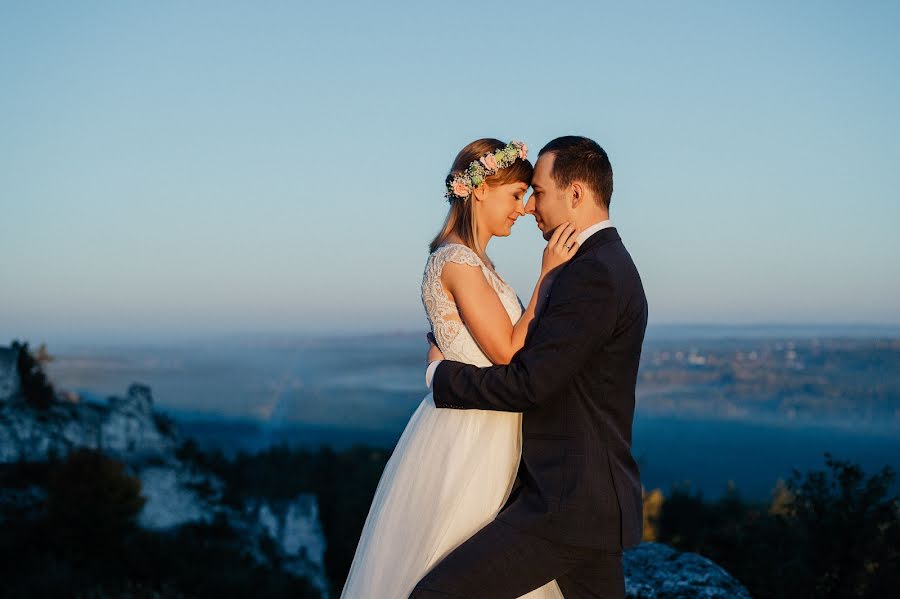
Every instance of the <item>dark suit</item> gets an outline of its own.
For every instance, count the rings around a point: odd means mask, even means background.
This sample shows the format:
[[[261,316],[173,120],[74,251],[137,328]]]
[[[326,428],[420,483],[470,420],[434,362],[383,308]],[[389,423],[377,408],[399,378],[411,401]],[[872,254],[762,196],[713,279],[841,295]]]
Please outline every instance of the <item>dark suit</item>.
[[[642,493],[638,467],[630,452],[636,381],[648,310],[640,277],[615,228],[605,228],[589,236],[570,261],[562,266],[525,345],[508,364],[483,368],[451,361],[440,362],[434,375],[433,394],[437,407],[523,412],[523,447],[517,487],[497,518],[441,562],[419,584],[411,597],[515,597],[556,577],[567,598],[623,596],[621,550],[638,544],[642,536]]]

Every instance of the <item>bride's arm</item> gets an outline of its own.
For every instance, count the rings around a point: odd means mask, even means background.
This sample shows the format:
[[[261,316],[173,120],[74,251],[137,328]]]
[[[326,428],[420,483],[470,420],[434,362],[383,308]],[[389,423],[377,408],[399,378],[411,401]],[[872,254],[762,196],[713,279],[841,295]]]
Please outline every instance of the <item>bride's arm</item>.
[[[541,272],[527,307],[517,322],[513,325],[499,297],[484,275],[480,267],[454,263],[445,264],[440,280],[455,302],[465,324],[486,356],[495,364],[508,364],[514,354],[523,347],[529,328],[538,310],[540,298],[545,295],[555,269],[573,257],[578,247],[575,237],[575,227],[567,222],[557,228],[544,250]]]

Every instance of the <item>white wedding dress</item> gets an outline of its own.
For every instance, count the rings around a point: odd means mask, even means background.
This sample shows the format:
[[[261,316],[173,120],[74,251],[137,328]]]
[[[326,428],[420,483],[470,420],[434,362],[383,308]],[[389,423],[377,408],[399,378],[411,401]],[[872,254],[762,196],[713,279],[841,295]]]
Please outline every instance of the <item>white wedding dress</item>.
[[[519,463],[521,448],[521,414],[497,411],[437,409],[429,392],[414,412],[382,474],[341,597],[345,599],[407,599],[415,584],[447,554],[492,520],[508,498]],[[522,312],[522,307],[513,289],[484,264],[473,250],[461,244],[445,244],[428,257],[422,283],[422,300],[437,341],[447,359],[483,366],[492,365],[461,320],[455,304],[445,294],[440,278],[444,265],[451,262],[479,267],[498,294],[512,322],[517,322]],[[529,599],[563,599],[555,580],[523,597]]]

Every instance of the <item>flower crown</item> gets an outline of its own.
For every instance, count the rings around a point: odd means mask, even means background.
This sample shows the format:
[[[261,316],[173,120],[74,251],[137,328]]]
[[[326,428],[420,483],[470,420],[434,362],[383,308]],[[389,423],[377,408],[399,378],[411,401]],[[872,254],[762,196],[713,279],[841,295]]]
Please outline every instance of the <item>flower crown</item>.
[[[501,169],[509,167],[518,159],[526,160],[527,156],[527,145],[519,141],[512,141],[503,148],[486,154],[471,162],[465,170],[457,172],[447,179],[447,190],[444,194],[450,202],[454,197],[466,200],[478,186],[484,182],[485,178],[496,173]]]

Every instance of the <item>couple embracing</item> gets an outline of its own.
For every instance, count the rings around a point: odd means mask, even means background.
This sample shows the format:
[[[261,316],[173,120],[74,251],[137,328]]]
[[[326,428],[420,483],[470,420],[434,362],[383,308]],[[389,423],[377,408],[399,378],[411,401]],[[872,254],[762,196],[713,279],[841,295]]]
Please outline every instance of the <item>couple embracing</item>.
[[[642,533],[642,488],[631,449],[636,377],[647,320],[647,303],[638,271],[608,216],[614,181],[608,155],[594,140],[568,135],[546,144],[533,167],[524,144],[483,138],[459,151],[446,181],[450,211],[442,230],[432,243],[422,282],[422,299],[433,330],[425,379],[431,390],[412,416],[381,476],[342,595],[344,599],[506,598],[565,599],[625,597],[621,550],[639,544]],[[547,243],[537,283],[526,307],[484,252],[493,236],[508,236],[517,217],[532,214]]]

